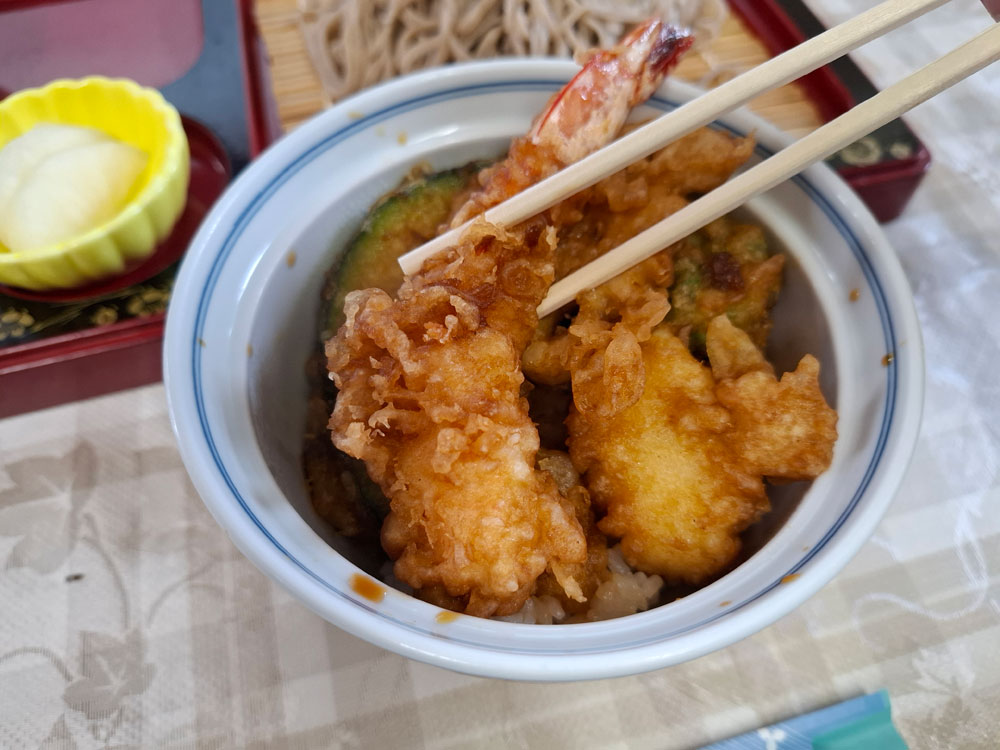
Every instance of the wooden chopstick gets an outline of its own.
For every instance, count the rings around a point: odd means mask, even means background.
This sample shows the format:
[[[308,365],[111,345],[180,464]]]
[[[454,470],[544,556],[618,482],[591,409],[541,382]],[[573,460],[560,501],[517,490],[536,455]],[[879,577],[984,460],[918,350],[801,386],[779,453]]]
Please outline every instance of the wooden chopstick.
[[[950,0],[887,0],[879,5],[805,42],[727,82],[625,136],[485,212],[485,221],[504,226],[511,226],[535,215],[658,150],[669,143],[713,121],[720,115],[747,102],[758,95],[794,80]],[[466,222],[400,257],[399,263],[405,274],[415,274],[427,258],[454,244],[472,222]]]
[[[579,292],[601,284],[737,207],[747,200],[790,178],[810,165],[832,154],[959,81],[1000,59],[1000,23],[996,23],[964,44],[857,106],[752,168],[741,174],[554,284],[538,309],[539,316],[547,315],[574,299]]]

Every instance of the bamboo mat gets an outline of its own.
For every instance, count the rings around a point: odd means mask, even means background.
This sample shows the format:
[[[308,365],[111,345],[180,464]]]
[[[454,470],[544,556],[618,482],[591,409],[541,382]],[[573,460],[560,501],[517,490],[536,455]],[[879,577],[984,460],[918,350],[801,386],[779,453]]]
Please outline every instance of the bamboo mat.
[[[296,0],[255,0],[255,14],[259,30],[268,52],[271,81],[281,123],[287,131],[331,104],[311,63],[299,25],[299,13]],[[769,53],[765,45],[732,13],[726,20],[718,37],[700,54],[687,54],[674,74],[678,78],[708,86],[717,84],[768,59]],[[790,84],[762,95],[751,103],[751,109],[777,126],[799,137],[823,123],[814,106],[799,86]],[[716,71],[715,80],[706,80],[710,70]]]

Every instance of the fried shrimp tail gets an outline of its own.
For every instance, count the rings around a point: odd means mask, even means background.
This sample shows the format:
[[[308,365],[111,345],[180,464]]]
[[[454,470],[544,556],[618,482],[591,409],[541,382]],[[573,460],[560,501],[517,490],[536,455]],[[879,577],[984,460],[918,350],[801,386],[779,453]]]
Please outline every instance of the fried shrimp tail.
[[[527,134],[512,144],[508,157],[481,174],[482,187],[453,217],[451,225],[455,227],[610,142],[619,132],[632,108],[649,98],[678,59],[693,44],[693,37],[687,32],[654,18],[640,25],[615,47],[592,52],[579,72],[562,90],[552,97]]]

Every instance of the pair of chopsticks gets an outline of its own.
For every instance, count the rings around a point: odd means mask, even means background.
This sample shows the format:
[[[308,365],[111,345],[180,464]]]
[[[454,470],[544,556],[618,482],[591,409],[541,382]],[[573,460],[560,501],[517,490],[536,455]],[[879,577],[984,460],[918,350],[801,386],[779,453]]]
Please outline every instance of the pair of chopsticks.
[[[554,284],[538,309],[539,316],[547,315],[574,299],[579,292],[600,285],[749,200],[846,146],[1000,58],[1000,23],[995,23],[971,40],[802,138],[780,152],[734,178]],[[716,119],[720,115],[773,88],[783,85],[942,5],[949,0],[889,0],[768,61],[664,115],[485,212],[482,218],[491,223],[508,226],[522,222]],[[426,258],[456,244],[460,235],[469,227],[471,221],[445,233],[398,259],[405,274],[417,273]]]

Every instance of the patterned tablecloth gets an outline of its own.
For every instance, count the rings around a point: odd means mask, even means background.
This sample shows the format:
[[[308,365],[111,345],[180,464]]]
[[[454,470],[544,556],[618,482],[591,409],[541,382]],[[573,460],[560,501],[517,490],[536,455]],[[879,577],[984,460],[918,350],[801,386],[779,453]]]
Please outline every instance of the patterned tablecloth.
[[[908,119],[936,157],[930,173],[903,217],[886,228],[913,285],[927,349],[927,392],[923,428],[913,465],[888,516],[855,560],[811,601],[765,630],[729,648],[683,665],[636,677],[563,685],[522,684],[467,677],[406,660],[343,633],[303,608],[244,559],[210,518],[186,476],[170,432],[161,385],[0,421],[0,748],[246,747],[308,748],[611,747],[690,748],[877,688],[888,688],[899,727],[913,748],[994,748],[1000,746],[1000,384],[1000,326],[995,323],[1000,285],[1000,66],[976,76],[912,113]],[[989,18],[974,0],[960,0],[864,49],[856,59],[881,86],[940,54],[985,26]],[[812,5],[828,25],[857,12],[875,0],[816,0]]]

